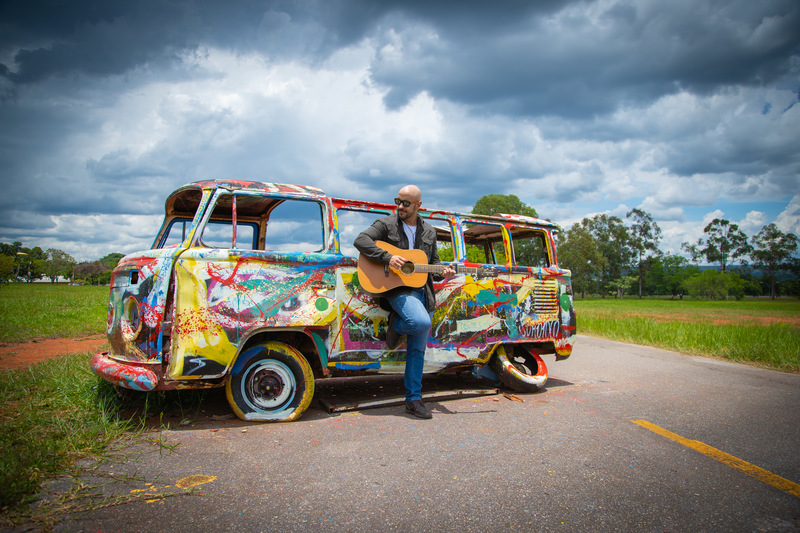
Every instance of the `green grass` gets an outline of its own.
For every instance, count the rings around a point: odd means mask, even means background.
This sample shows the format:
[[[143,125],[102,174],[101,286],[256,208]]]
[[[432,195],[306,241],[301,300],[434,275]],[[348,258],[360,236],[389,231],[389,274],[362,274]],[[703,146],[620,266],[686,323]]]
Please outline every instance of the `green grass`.
[[[120,417],[120,402],[111,384],[100,383],[89,367],[89,354],[73,354],[43,362],[26,369],[0,371],[0,450],[0,509],[18,511],[29,503],[43,481],[54,474],[70,470],[75,459],[103,454],[109,444],[128,432],[133,423]]]
[[[0,343],[18,342],[61,337],[83,337],[105,332],[105,325],[109,288],[100,286],[74,286],[48,283],[20,284],[0,284]]]
[[[163,417],[178,415],[181,423],[198,416],[208,391],[176,391],[165,396],[156,392],[119,395],[112,385],[94,376],[89,367],[90,352],[78,354],[71,354],[38,363],[26,369],[0,370],[0,493],[0,528],[15,524],[34,522],[46,529],[64,515],[106,505],[115,503],[113,496],[104,495],[94,487],[80,482],[81,476],[101,461],[112,456],[113,445],[125,439],[144,437],[150,427],[164,427]],[[76,493],[59,494],[56,500],[43,505],[36,499],[43,482],[60,475],[72,476],[80,490]],[[158,439],[153,439],[155,446],[169,447]],[[94,459],[87,463],[76,461],[83,458]]]
[[[659,347],[695,355],[704,355],[753,364],[784,371],[800,372],[800,300],[786,300],[748,299],[740,301],[722,301],[718,302],[693,300],[641,299],[633,298],[621,300],[575,298],[578,332],[615,340]]]

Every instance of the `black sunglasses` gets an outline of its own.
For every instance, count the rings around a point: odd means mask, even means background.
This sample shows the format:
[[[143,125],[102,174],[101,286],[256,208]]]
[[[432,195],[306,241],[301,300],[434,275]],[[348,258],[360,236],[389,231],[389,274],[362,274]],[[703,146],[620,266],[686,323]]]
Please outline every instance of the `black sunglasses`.
[[[395,198],[394,201],[397,206],[409,207],[410,205],[415,204],[418,202],[416,201],[401,200],[400,198]]]

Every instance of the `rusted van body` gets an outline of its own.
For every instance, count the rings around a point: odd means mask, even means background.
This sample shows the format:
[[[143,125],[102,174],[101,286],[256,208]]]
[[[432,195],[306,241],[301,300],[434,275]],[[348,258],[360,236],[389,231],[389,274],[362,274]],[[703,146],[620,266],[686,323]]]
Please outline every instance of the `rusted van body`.
[[[186,184],[167,197],[165,219],[150,250],[129,255],[121,260],[112,274],[107,321],[110,351],[94,355],[92,369],[114,385],[139,391],[223,387],[233,410],[243,420],[296,420],[311,403],[316,378],[367,373],[403,373],[406,346],[388,349],[385,340],[388,313],[379,306],[378,294],[366,293],[359,282],[358,255],[352,245],[354,237],[375,219],[395,212],[395,205],[331,198],[315,187],[242,181],[213,180]],[[469,371],[488,366],[503,384],[517,391],[537,391],[548,378],[542,355],[554,354],[558,360],[570,356],[576,330],[569,271],[559,267],[553,237],[554,223],[515,215],[489,216],[421,209],[419,215],[436,228],[440,257],[468,271],[435,284],[436,306],[425,358],[425,373]]]

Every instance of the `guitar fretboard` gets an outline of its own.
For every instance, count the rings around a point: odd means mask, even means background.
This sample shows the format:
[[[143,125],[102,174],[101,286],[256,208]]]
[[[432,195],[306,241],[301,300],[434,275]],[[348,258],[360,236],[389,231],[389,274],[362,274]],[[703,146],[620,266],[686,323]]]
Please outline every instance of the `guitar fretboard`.
[[[454,269],[458,273],[463,273],[477,275],[479,274],[479,267],[469,267],[461,265],[430,265],[413,263],[413,273],[432,273],[437,274],[443,272],[447,267]]]

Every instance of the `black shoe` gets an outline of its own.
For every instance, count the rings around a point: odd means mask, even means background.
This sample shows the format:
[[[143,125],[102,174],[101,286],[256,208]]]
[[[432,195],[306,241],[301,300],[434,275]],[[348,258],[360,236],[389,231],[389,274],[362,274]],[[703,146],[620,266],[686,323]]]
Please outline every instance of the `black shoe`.
[[[386,331],[386,342],[389,349],[395,349],[400,343],[401,339],[401,335],[395,331],[394,327],[394,323],[398,315],[393,311],[389,315]]]
[[[423,400],[415,400],[410,402],[406,401],[406,412],[412,414],[417,417],[425,419],[432,419],[432,413],[422,401]]]

